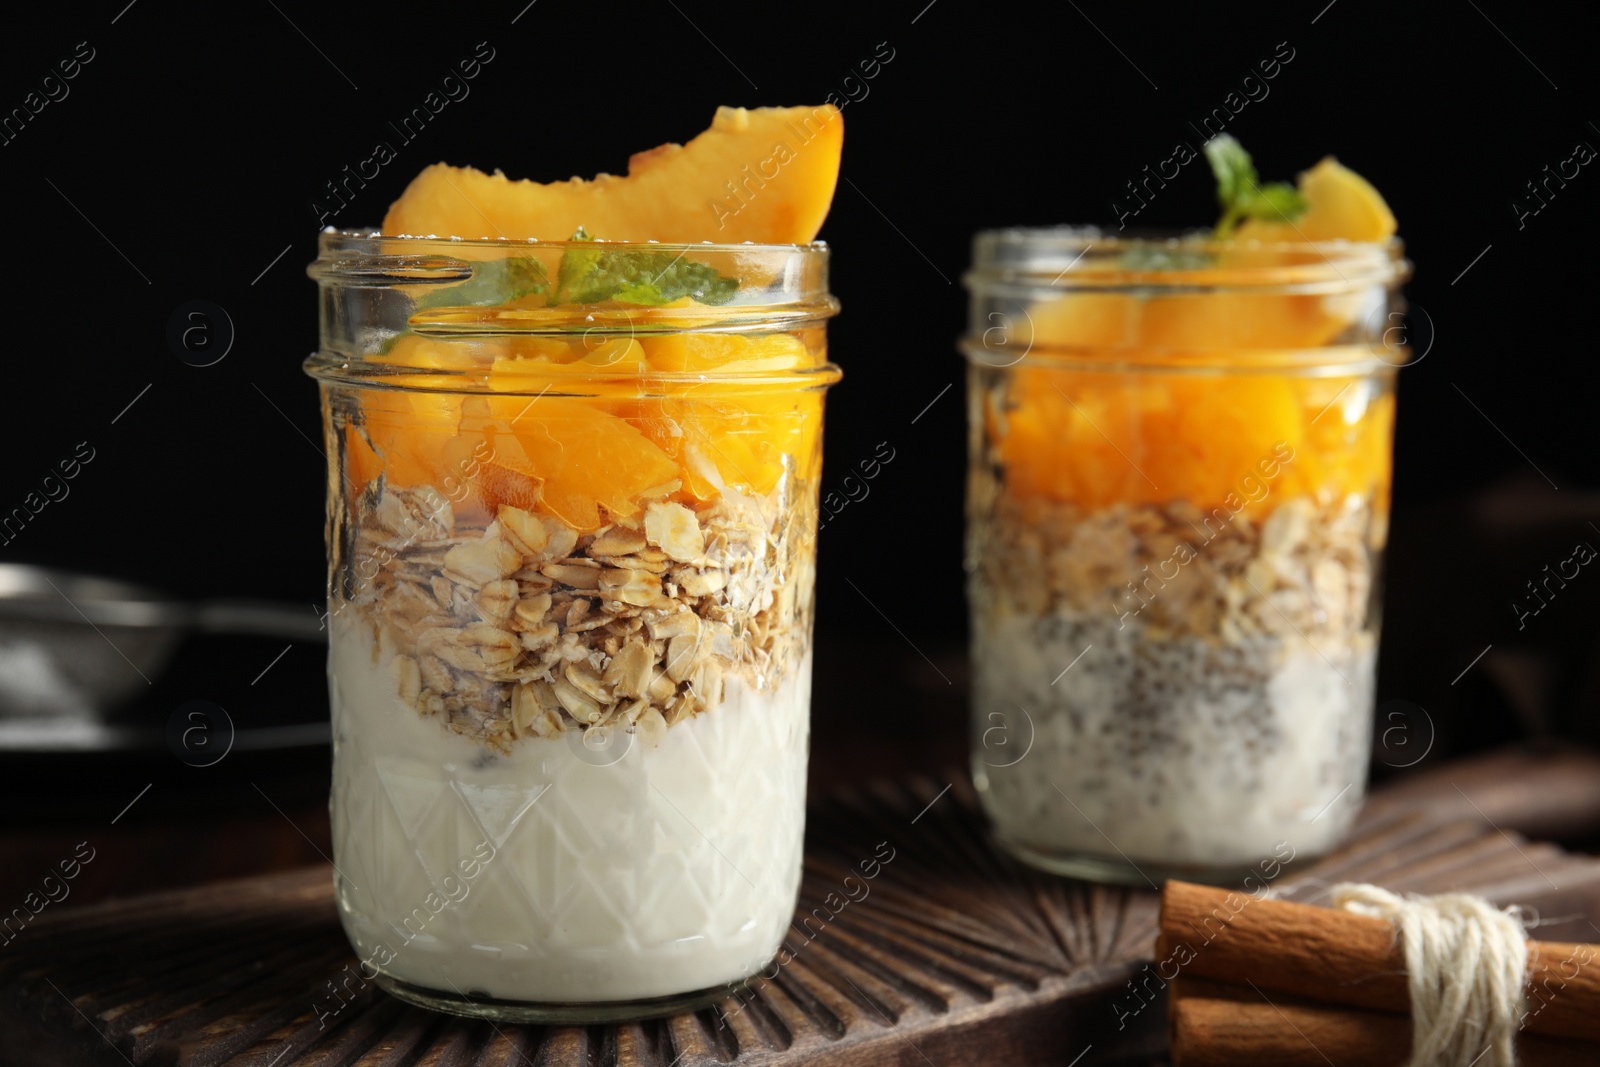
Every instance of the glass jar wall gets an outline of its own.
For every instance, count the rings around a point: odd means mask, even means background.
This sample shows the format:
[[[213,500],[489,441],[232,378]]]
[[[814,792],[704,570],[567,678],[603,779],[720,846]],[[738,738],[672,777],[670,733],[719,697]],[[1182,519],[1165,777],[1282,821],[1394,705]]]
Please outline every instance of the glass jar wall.
[[[973,768],[982,802],[1001,840],[1024,860],[1057,872],[1139,884],[1165,876],[1224,881],[1285,856],[1313,857],[1334,847],[1362,802],[1370,741],[1380,602],[1379,569],[1388,517],[1395,372],[1405,353],[1384,343],[1406,266],[1396,245],[1233,245],[1196,239],[1124,240],[1074,230],[988,232],[977,238],[969,337],[970,460],[967,563],[973,628]]]
[[[823,392],[839,375],[825,360],[824,323],[838,308],[826,290],[826,248],[443,241],[327,233],[312,273],[322,287],[322,345],[306,366],[321,384],[328,456],[334,855],[342,920],[368,974],[401,998],[445,1010],[505,1019],[595,1021],[665,1013],[716,1000],[773,958],[793,913],[800,871],[809,726],[810,636]]]

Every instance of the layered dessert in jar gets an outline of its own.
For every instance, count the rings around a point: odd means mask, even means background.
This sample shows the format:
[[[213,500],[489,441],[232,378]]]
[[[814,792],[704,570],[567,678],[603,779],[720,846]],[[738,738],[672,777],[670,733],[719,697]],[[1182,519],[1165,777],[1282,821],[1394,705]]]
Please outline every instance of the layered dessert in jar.
[[[1314,857],[1335,846],[1362,803],[1370,743],[1378,631],[1379,565],[1387,528],[1395,370],[1405,355],[1390,328],[1394,290],[1405,273],[1388,208],[1366,182],[1329,159],[1303,175],[1291,220],[1252,220],[1224,235],[1139,241],[1084,231],[1001,231],[979,237],[971,357],[968,569],[974,653],[974,777],[999,839],[1027,861],[1062,872],[1136,883],[1169,875],[1222,881],[1284,856]]]
[[[832,108],[721,110],[713,127],[690,143],[635,156],[629,177],[542,186],[441,166],[428,169],[392,208],[381,235],[327,234],[314,273],[324,285],[324,346],[307,366],[323,383],[330,453],[330,678],[335,746],[332,806],[340,917],[363,963],[390,992],[431,1007],[501,1018],[593,1021],[661,1013],[716,999],[771,960],[791,920],[801,867],[811,662],[810,643],[823,391],[839,374],[826,360],[823,323],[838,307],[826,291],[826,248],[810,243],[826,211],[838,162],[840,116]],[[661,205],[675,187],[688,204],[733,160],[764,157],[780,136],[794,141],[795,165],[719,232],[714,215],[684,219]],[[689,230],[721,244],[651,244],[687,240]]]

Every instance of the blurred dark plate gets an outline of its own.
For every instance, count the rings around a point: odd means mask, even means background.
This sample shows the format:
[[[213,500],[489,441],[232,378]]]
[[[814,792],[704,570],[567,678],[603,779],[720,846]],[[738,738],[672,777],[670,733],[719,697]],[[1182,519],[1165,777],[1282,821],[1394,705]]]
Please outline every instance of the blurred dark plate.
[[[325,646],[240,637],[196,636],[184,640],[163,672],[140,685],[136,698],[104,716],[0,717],[0,825],[21,825],[83,818],[111,820],[147,783],[158,785],[139,807],[169,805],[219,814],[261,804],[258,788],[283,804],[326,796],[331,758]]]

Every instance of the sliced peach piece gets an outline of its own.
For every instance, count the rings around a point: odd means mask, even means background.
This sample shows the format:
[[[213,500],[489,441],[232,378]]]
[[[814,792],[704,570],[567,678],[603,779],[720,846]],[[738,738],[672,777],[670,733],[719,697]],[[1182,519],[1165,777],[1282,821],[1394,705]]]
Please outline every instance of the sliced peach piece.
[[[1022,366],[1012,373],[1001,447],[1011,491],[1018,496],[1042,495],[1095,509],[1114,503],[1160,503],[1183,498],[1205,509],[1219,504],[1268,458],[1279,440],[1300,449],[1303,405],[1292,380],[1272,375],[1187,376],[1178,374],[1084,371]]]
[[[770,388],[718,399],[691,397],[640,400],[623,411],[627,419],[678,463],[685,494],[702,503],[716,498],[725,485],[735,485],[761,494],[773,489],[788,469],[801,478],[815,477],[819,458],[817,445],[822,427],[820,392]]]
[[[1264,484],[1267,493],[1250,502],[1252,514],[1260,519],[1285,498],[1329,492],[1370,494],[1388,499],[1394,395],[1366,378],[1296,378],[1267,374],[1227,374],[1217,377],[1153,373],[1071,371],[1023,365],[1011,373],[1006,406],[987,421],[1004,457],[1009,491],[1019,497],[1042,496],[1095,509],[1115,503],[1139,504],[1186,500],[1207,512],[1224,504],[1231,492],[1244,499]],[[1293,451],[1286,461],[1280,443]]]
[[[434,485],[456,503],[458,514],[475,505],[487,517],[494,515],[501,504],[509,504],[531,510],[539,498],[541,485],[538,479],[508,466],[493,441],[474,433],[461,433],[445,442],[434,457]]]
[[[1356,310],[1349,300],[1339,297],[1218,292],[1186,296],[1164,295],[1154,299],[1115,293],[1074,293],[1028,307],[1031,332],[1020,338],[1029,348],[1138,349],[1200,353],[1242,349],[1321,347],[1348,330]]]
[[[605,374],[637,376],[648,369],[645,351],[637,340],[623,338],[554,340],[559,347],[532,354],[517,350],[515,355],[495,357],[490,369],[490,387],[501,391],[537,389],[539,380],[562,376]]]
[[[372,448],[380,458],[389,483],[402,486],[435,484],[439,453],[458,432],[461,412],[461,396],[419,389],[369,395],[363,402],[363,421]],[[416,368],[419,372],[471,370],[479,365],[466,345],[440,343],[408,333],[399,337],[384,359],[398,366]],[[401,386],[430,384],[426,373],[397,376],[387,380]]]
[[[1308,209],[1291,223],[1249,219],[1236,231],[1235,240],[1280,241],[1328,241],[1341,239],[1353,242],[1382,242],[1393,236],[1397,228],[1395,217],[1384,199],[1368,181],[1330,156],[1299,176],[1298,188],[1308,204]]]
[[[344,427],[345,449],[345,477],[350,482],[353,491],[358,491],[385,471],[383,459],[370,445],[365,434],[360,426],[350,423]]]
[[[477,483],[486,500],[525,506],[514,499],[495,499],[496,483],[523,497],[537,490],[538,506],[579,530],[594,530],[602,524],[601,506],[611,515],[636,515],[640,493],[669,482],[677,476],[677,465],[646,436],[623,419],[598,408],[592,399],[546,396],[535,398],[511,397],[470,397],[465,402],[461,427],[464,440],[487,443],[493,453]]]
[[[473,346],[459,342],[443,342],[412,333],[405,333],[396,338],[388,353],[382,356],[382,362],[397,366],[415,368],[421,370],[452,371],[471,370],[480,366],[480,361],[475,355]]]
[[[776,334],[754,337],[740,334],[680,333],[642,338],[651,367],[658,371],[670,373],[723,373],[774,372],[799,368],[811,360],[802,338],[789,334]]]
[[[542,184],[440,163],[424,169],[391,207],[383,223],[383,233],[519,239],[566,240],[581,228],[597,239],[618,241],[807,243],[815,238],[831,203],[837,180],[843,131],[842,115],[832,105],[789,108],[719,108],[710,127],[685,145],[667,144],[632,156],[627,177],[602,174],[590,181],[579,178]]]

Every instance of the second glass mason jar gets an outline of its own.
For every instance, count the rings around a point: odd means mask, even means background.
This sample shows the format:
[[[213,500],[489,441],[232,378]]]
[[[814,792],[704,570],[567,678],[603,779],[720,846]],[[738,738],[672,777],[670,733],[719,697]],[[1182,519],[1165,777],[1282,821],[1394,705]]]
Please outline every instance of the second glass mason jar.
[[[335,744],[332,807],[338,904],[364,976],[406,1000],[444,1010],[511,1020],[596,1021],[662,1014],[714,1001],[771,961],[790,923],[800,880],[809,725],[810,645],[823,392],[839,375],[825,359],[824,324],[838,306],[828,293],[825,246],[687,246],[439,240],[328,232],[310,272],[321,287],[321,345],[305,366],[320,381],[329,461],[330,679]]]
[[[980,797],[1002,843],[1030,863],[1065,874],[1141,884],[1164,876],[1223,882],[1329,852],[1351,825],[1363,798],[1370,744],[1380,601],[1379,567],[1388,518],[1395,374],[1406,353],[1395,344],[1399,285],[1409,270],[1397,244],[1233,244],[1199,238],[1125,239],[1062,229],[984,232],[976,239],[968,339],[970,454],[967,564],[973,627],[973,768]]]

